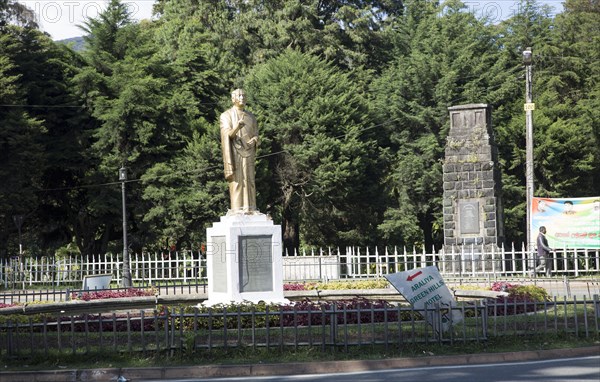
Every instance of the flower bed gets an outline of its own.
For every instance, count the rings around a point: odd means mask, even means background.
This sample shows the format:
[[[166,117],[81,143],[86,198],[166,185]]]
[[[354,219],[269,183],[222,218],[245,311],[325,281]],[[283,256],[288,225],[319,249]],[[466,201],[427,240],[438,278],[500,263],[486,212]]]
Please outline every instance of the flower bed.
[[[88,301],[102,299],[120,298],[127,297],[153,296],[157,292],[153,289],[144,289],[130,288],[126,290],[106,290],[90,292],[77,293],[73,293],[71,298],[74,300],[79,300]]]

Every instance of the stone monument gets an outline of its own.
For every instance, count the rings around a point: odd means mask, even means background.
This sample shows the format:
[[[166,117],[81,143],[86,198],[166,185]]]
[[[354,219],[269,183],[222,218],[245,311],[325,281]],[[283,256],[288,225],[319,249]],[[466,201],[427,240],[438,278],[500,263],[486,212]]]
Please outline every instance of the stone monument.
[[[275,224],[264,214],[260,213],[256,207],[255,168],[255,158],[258,141],[258,132],[256,118],[244,109],[246,101],[244,90],[238,89],[232,93],[233,107],[222,113],[220,117],[221,139],[225,177],[229,184],[230,208],[226,215],[207,229],[207,251],[208,299],[203,305],[210,306],[216,304],[247,301],[256,303],[262,301],[269,303],[288,303],[283,294],[283,276],[281,226]]]
[[[449,107],[450,127],[445,150],[445,159],[443,167],[443,188],[444,252],[448,253],[464,245],[476,245],[487,252],[497,248],[504,240],[503,213],[501,198],[502,190],[498,165],[498,151],[493,136],[491,121],[491,107],[485,104],[470,104]]]

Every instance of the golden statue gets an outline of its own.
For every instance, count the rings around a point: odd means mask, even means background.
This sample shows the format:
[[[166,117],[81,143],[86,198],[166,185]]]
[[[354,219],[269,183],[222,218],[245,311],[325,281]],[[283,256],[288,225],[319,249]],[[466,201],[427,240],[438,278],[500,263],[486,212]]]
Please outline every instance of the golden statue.
[[[230,204],[230,210],[227,214],[244,213],[252,213],[256,212],[255,163],[256,150],[258,142],[258,132],[256,119],[252,113],[245,111],[246,97],[243,89],[236,89],[231,93],[233,106],[220,115],[220,127],[225,179],[229,182]]]

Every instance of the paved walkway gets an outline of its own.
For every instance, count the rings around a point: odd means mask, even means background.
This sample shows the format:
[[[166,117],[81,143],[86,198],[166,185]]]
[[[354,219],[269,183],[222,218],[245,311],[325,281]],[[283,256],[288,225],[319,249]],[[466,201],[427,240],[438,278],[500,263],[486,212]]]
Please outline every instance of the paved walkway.
[[[338,361],[271,364],[225,365],[140,368],[71,369],[67,370],[7,372],[0,372],[0,382],[74,382],[117,381],[120,376],[124,377],[126,381],[131,382],[146,380],[158,380],[225,377],[266,376],[355,372],[386,369],[424,367],[451,365],[464,365],[541,360],[591,356],[596,356],[600,354],[600,345],[596,346],[571,349],[559,349],[503,353],[474,354],[446,356],[432,356],[412,358],[398,358],[379,360]]]

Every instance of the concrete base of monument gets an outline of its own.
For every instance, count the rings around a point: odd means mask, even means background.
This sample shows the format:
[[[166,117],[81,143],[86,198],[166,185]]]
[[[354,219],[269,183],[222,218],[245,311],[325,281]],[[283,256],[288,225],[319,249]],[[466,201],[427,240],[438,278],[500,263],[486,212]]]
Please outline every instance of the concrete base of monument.
[[[264,302],[268,304],[286,304],[290,302],[283,296],[283,278],[281,226],[275,224],[267,215],[255,212],[251,214],[238,213],[224,216],[211,227],[207,229],[207,256],[208,300],[201,305],[208,306],[223,304],[250,302],[255,303]]]

